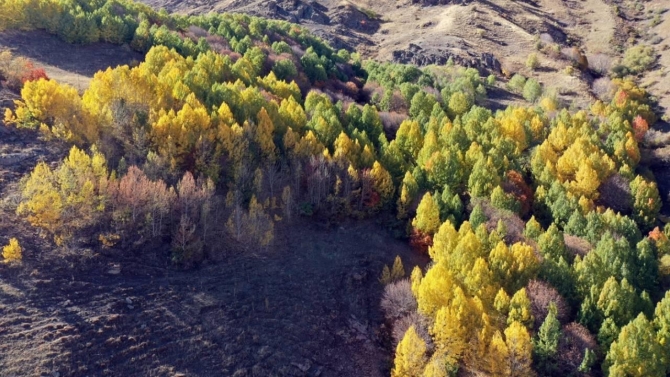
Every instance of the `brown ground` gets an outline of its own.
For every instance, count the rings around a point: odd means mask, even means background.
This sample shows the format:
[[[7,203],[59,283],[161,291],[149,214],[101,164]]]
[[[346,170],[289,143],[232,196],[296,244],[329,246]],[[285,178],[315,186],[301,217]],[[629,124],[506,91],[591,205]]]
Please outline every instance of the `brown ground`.
[[[670,69],[670,18],[667,11],[661,14],[661,23],[655,26],[652,24],[653,17],[642,21],[641,28],[647,32],[648,44],[654,45],[658,54],[657,66],[643,77],[642,83],[651,93],[657,97],[662,111],[661,115],[670,117],[670,83],[666,76]],[[648,2],[646,6],[647,10],[653,12],[670,8],[666,1],[658,0]]]
[[[104,70],[108,68],[143,60],[143,55],[133,51],[127,46],[121,46],[104,43],[99,43],[83,46],[71,45],[43,31],[19,32],[8,31],[0,33],[0,50],[10,49],[14,55],[27,58],[34,62],[36,67],[43,68],[49,77],[71,85],[82,91],[87,87],[90,80],[97,71]]]

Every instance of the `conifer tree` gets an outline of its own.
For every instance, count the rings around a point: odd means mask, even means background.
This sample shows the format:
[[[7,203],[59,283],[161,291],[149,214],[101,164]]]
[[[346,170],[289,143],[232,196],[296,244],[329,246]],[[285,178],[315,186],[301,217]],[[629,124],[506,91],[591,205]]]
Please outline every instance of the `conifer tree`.
[[[557,313],[556,304],[552,302],[549,306],[549,311],[547,316],[541,326],[534,341],[534,360],[537,371],[544,375],[551,375],[555,372],[556,364],[555,366],[557,356],[558,346],[561,334],[561,325],[557,318]]]

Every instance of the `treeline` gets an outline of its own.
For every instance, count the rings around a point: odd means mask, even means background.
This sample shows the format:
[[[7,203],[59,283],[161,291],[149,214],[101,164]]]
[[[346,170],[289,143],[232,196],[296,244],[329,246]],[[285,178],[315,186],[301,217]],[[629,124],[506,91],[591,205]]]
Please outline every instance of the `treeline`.
[[[19,213],[63,243],[93,234],[106,246],[138,247],[152,239],[168,238],[176,261],[187,264],[201,259],[204,251],[222,246],[222,238],[248,248],[264,247],[272,243],[274,224],[301,216],[318,216],[334,220],[390,213],[415,247],[431,256],[433,262],[425,272],[415,268],[410,279],[390,283],[386,289],[387,314],[398,344],[393,376],[454,376],[459,369],[499,376],[558,375],[609,375],[663,376],[670,365],[663,300],[670,260],[667,232],[657,228],[661,200],[653,177],[640,163],[639,143],[655,120],[645,93],[630,81],[617,80],[611,103],[595,102],[591,108],[570,113],[552,96],[543,96],[535,105],[494,112],[478,105],[496,78],[482,79],[476,70],[452,66],[423,68],[370,62],[361,65],[346,52],[335,52],[297,26],[238,15],[167,16],[127,2],[76,5],[100,27],[96,13],[110,6],[138,23],[124,41],[147,50],[145,61],[135,67],[120,67],[97,73],[83,94],[68,86],[44,79],[26,81],[15,110],[6,112],[5,122],[39,130],[47,137],[61,138],[79,147],[55,170],[41,163],[23,182]],[[32,3],[4,1],[14,9],[61,4],[47,1]],[[196,53],[184,47],[187,42],[204,48]],[[214,35],[229,45],[214,49]],[[205,42],[190,37],[202,33]]]

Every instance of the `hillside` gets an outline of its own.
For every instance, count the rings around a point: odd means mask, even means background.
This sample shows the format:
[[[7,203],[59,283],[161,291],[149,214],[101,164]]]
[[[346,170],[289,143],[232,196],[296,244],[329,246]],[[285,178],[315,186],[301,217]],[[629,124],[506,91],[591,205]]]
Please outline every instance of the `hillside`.
[[[624,36],[615,32],[624,22],[612,13],[612,7],[603,0],[522,2],[509,0],[455,2],[408,1],[348,1],[326,0],[310,1],[232,1],[173,1],[151,0],[145,2],[154,7],[187,14],[199,14],[212,11],[240,12],[299,23],[330,42],[334,47],[358,50],[365,57],[386,61],[423,65],[444,64],[451,58],[459,63],[500,73],[502,69],[512,74],[518,72],[535,77],[561,94],[565,93],[568,101],[576,100],[583,105],[591,101],[589,87],[591,78],[563,74],[564,68],[569,65],[570,57],[563,54],[560,50],[576,47],[583,51],[589,59],[613,59],[618,55],[614,46],[624,44]],[[524,67],[529,54],[537,52],[538,41],[550,47],[540,54],[540,69],[534,72]],[[558,51],[551,51],[555,43],[559,47]]]
[[[0,375],[89,376],[431,376],[666,376],[670,371],[670,229],[665,218],[670,147],[664,110],[665,12],[661,2],[539,1],[436,1],[410,2],[251,1],[139,3],[128,0],[0,0],[0,246]]]

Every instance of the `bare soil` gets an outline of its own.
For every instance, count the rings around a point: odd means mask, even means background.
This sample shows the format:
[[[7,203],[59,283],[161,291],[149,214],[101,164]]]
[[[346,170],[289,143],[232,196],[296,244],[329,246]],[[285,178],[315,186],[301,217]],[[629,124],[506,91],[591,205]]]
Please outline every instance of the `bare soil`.
[[[112,67],[143,61],[143,55],[134,51],[127,46],[122,46],[105,43],[96,43],[88,45],[74,45],[66,43],[58,38],[43,31],[7,31],[0,33],[0,49],[10,49],[15,55],[27,58],[34,62],[36,67],[43,68],[49,77],[71,85],[80,90],[87,88],[90,80],[96,72]]]

